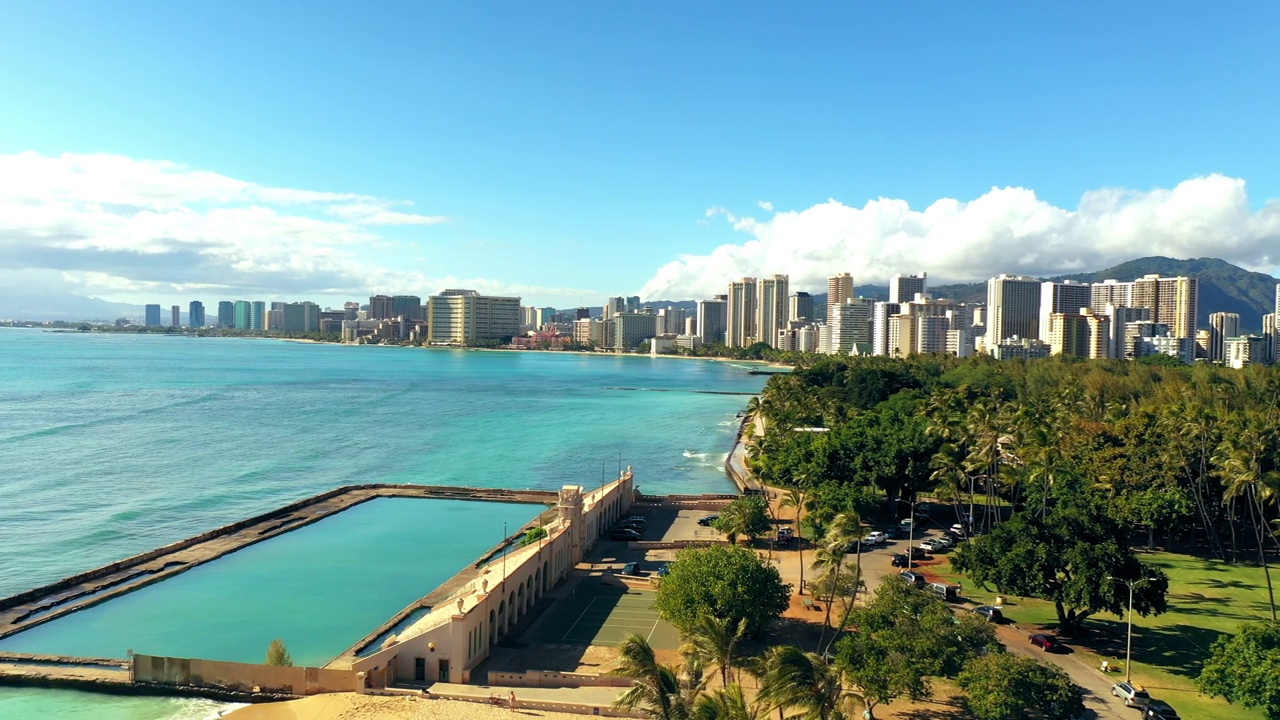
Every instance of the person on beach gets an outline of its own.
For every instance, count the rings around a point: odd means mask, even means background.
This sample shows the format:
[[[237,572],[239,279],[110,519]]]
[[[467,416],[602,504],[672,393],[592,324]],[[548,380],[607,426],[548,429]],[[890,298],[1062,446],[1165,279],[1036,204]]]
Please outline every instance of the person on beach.
[[[509,695],[509,708],[514,711],[517,707],[517,700],[514,691],[511,691]]]

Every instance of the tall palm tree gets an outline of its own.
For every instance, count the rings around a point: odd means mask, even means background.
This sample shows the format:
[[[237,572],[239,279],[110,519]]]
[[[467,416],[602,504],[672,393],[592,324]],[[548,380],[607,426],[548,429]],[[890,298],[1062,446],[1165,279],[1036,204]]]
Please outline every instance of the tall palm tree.
[[[682,669],[658,663],[652,648],[644,637],[629,633],[619,644],[620,666],[609,674],[632,678],[632,685],[614,704],[619,709],[635,712],[653,720],[689,720],[692,708],[705,685],[700,666],[695,663],[687,663]]]
[[[823,631],[820,637],[818,648],[822,649],[827,627],[831,627],[831,614],[836,590],[839,586],[841,574],[846,565],[846,555],[849,544],[854,544],[856,553],[855,567],[857,574],[854,585],[855,599],[860,580],[860,563],[861,541],[865,538],[867,531],[857,513],[850,511],[836,514],[828,528],[824,540],[824,546],[815,553],[815,566],[820,566],[833,574],[832,591],[827,597]]]
[[[1266,555],[1266,537],[1276,538],[1267,525],[1264,502],[1274,499],[1276,489],[1280,484],[1280,471],[1274,468],[1274,457],[1280,445],[1280,437],[1274,425],[1259,413],[1244,412],[1237,414],[1214,456],[1218,469],[1218,473],[1225,483],[1224,502],[1233,502],[1242,498],[1248,509],[1254,528],[1259,560],[1267,582],[1272,620],[1277,620],[1275,596]]]
[[[680,649],[690,663],[702,667],[716,666],[720,671],[722,687],[728,687],[736,655],[736,644],[744,637],[746,629],[745,618],[737,623],[708,614],[698,616],[684,637],[685,643]]]
[[[794,488],[786,491],[779,503],[780,508],[792,508],[796,509],[795,520],[795,531],[800,569],[798,591],[800,595],[804,595],[804,586],[803,535],[801,525],[805,494],[803,490]]]
[[[748,702],[740,685],[734,683],[722,689],[701,695],[695,703],[691,715],[691,720],[764,720],[767,711],[758,704]]]
[[[838,668],[813,653],[806,653],[793,646],[776,646],[769,649],[762,663],[761,689],[757,700],[766,707],[779,709],[781,718],[787,710],[800,710],[799,714],[790,716],[796,720],[844,720],[850,717],[848,711],[854,696],[844,689]]]

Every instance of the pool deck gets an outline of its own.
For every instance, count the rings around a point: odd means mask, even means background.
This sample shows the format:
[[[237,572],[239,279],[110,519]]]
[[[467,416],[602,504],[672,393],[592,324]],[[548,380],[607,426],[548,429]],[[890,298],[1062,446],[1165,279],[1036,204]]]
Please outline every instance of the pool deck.
[[[294,530],[370,500],[381,498],[427,498],[553,505],[559,496],[553,491],[518,490],[413,485],[369,484],[337,488],[268,512],[38,588],[0,599],[0,639],[171,577],[249,546]]]

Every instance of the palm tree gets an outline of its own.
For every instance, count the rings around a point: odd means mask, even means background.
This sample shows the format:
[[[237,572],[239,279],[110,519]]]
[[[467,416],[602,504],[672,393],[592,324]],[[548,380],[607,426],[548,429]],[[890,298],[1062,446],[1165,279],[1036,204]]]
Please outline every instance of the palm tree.
[[[831,613],[834,602],[835,590],[839,585],[841,571],[845,568],[847,548],[852,542],[856,547],[856,573],[854,588],[855,598],[860,579],[860,560],[861,542],[867,532],[856,512],[848,511],[835,516],[824,537],[824,546],[815,551],[815,566],[824,568],[833,575],[832,590],[826,599],[826,611],[823,631],[817,648],[822,649],[826,630],[831,624]]]
[[[694,703],[705,686],[700,666],[695,663],[686,663],[685,667],[679,669],[658,663],[654,651],[645,638],[635,634],[628,634],[618,646],[621,663],[610,675],[632,678],[632,686],[615,701],[616,708],[640,714],[653,720],[689,720]]]
[[[734,683],[722,689],[701,695],[696,701],[691,714],[691,720],[763,720],[767,711],[759,705],[748,702],[740,685]]]
[[[795,508],[796,512],[795,521],[796,538],[800,568],[798,591],[800,595],[804,595],[804,572],[803,549],[803,535],[801,529],[801,524],[805,492],[799,489],[788,489],[779,502],[779,508]]]
[[[775,646],[768,651],[762,663],[761,689],[757,700],[766,707],[778,709],[781,718],[786,710],[799,709],[801,713],[790,716],[796,720],[844,720],[849,717],[848,710],[853,696],[844,689],[838,668],[813,653],[806,653],[793,646]]]
[[[700,667],[715,666],[720,670],[722,687],[728,687],[735,657],[736,645],[746,633],[746,620],[741,620],[737,623],[708,614],[703,614],[697,618],[684,637],[685,643],[680,650],[690,662]]]
[[[1273,459],[1280,444],[1280,438],[1274,425],[1257,413],[1241,413],[1234,418],[1214,456],[1219,475],[1225,483],[1224,502],[1232,502],[1243,497],[1254,527],[1259,559],[1267,582],[1272,620],[1277,618],[1275,596],[1266,555],[1265,541],[1268,536],[1275,537],[1267,525],[1264,502],[1273,499],[1280,482],[1280,471],[1273,468]]]

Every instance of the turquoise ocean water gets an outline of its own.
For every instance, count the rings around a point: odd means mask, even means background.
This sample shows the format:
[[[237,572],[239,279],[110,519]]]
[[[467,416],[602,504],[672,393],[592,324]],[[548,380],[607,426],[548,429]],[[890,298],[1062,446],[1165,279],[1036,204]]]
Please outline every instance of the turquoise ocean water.
[[[567,483],[591,485],[615,474],[619,463],[634,466],[642,491],[687,493],[729,491],[720,465],[746,397],[706,392],[757,392],[765,380],[734,364],[666,359],[327,346],[257,340],[62,334],[0,329],[0,595],[6,595],[225,524],[335,486],[369,481],[553,489]],[[516,525],[533,516],[536,506],[386,500],[374,502],[188,572],[182,576],[0,643],[1,648],[118,656],[118,646],[157,653],[193,648],[191,654],[253,660],[263,653],[261,638],[285,634],[296,659],[326,661],[385,618],[475,558],[501,535],[501,521]],[[73,692],[0,688],[0,718],[64,717],[142,720],[203,716],[217,705],[186,700],[110,698]],[[280,583],[271,594],[247,592],[270,578]],[[236,619],[236,634],[217,629]],[[188,632],[197,619],[210,630]]]

